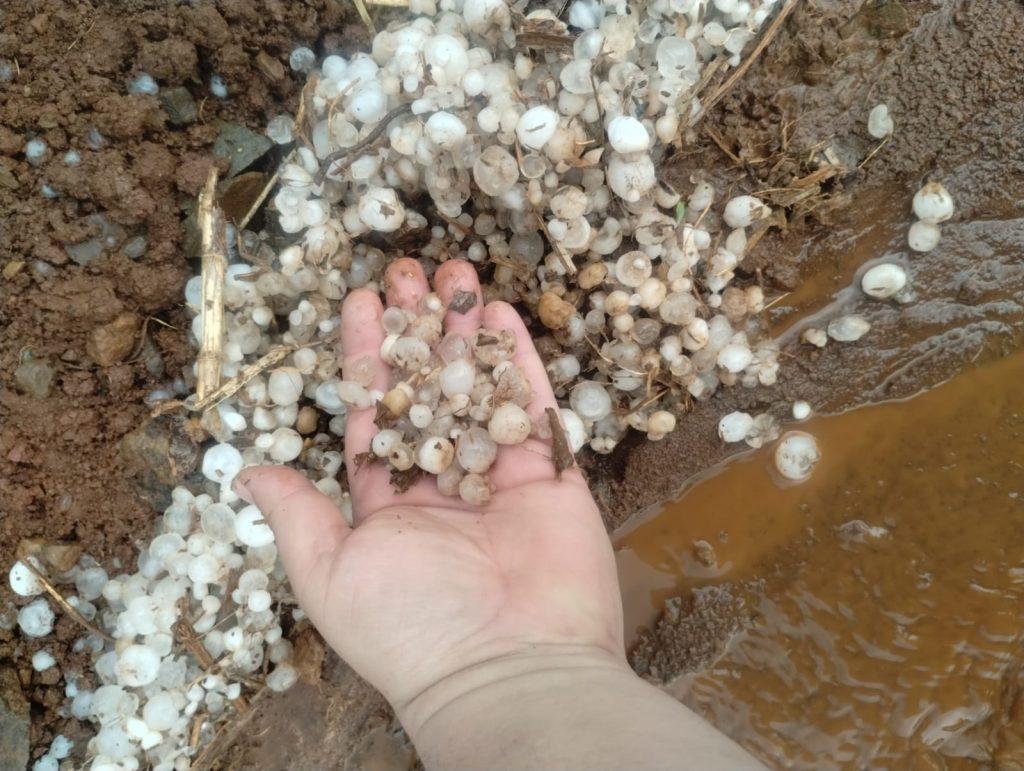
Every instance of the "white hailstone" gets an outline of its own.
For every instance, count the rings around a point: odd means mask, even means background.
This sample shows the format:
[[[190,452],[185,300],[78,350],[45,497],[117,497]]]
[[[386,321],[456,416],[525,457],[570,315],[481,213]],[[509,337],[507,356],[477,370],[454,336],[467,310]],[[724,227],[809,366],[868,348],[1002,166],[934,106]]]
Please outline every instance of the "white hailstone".
[[[585,30],[597,29],[601,24],[605,12],[604,7],[599,0],[574,0],[569,9],[568,19],[570,24],[578,28]]]
[[[928,182],[913,197],[912,205],[915,216],[924,223],[933,224],[938,224],[951,218],[954,212],[954,202],[948,190],[939,182]]]
[[[911,225],[908,234],[908,246],[913,250],[919,252],[928,252],[935,248],[939,243],[941,232],[938,225],[921,221],[918,221]]]
[[[440,148],[446,150],[451,150],[459,146],[467,136],[467,129],[465,125],[456,115],[440,110],[429,117],[424,126],[424,132],[428,139]]]
[[[74,745],[74,741],[61,734],[57,734],[52,741],[48,753],[57,760],[62,760],[68,757]]]
[[[827,327],[827,335],[838,342],[853,342],[860,339],[870,330],[871,326],[869,322],[860,315],[845,315],[830,321]]]
[[[431,474],[439,474],[450,466],[455,456],[455,449],[451,442],[441,437],[428,437],[422,441],[416,449],[415,462],[418,467]]]
[[[117,657],[116,672],[119,683],[132,687],[139,687],[147,685],[156,680],[160,665],[160,657],[154,649],[144,645],[132,644],[123,649]]]
[[[264,547],[274,543],[273,531],[264,521],[263,515],[257,507],[252,504],[241,509],[236,516],[236,531],[239,542],[250,547]]]
[[[532,427],[530,419],[526,412],[516,404],[507,402],[495,408],[488,423],[488,431],[492,439],[499,445],[512,445],[522,443],[529,435]]]
[[[473,426],[462,433],[458,438],[456,450],[456,458],[460,466],[467,472],[478,474],[483,474],[492,466],[497,456],[497,444],[488,431],[478,426]]]
[[[534,150],[540,150],[552,139],[558,126],[558,114],[549,107],[541,105],[527,110],[518,120],[515,127],[516,136],[522,146]]]
[[[632,116],[619,115],[612,119],[607,128],[607,134],[609,142],[615,151],[622,154],[646,151],[650,145],[650,138],[642,123]]]
[[[892,134],[894,130],[894,123],[889,113],[889,110],[886,104],[880,103],[871,109],[868,116],[867,127],[868,132],[873,138],[880,139],[884,139]]]
[[[439,383],[442,393],[447,397],[451,397],[457,394],[468,394],[472,391],[475,380],[476,370],[473,364],[465,359],[456,359],[442,369],[439,376]]]
[[[59,762],[56,758],[49,754],[44,754],[36,760],[32,767],[32,771],[59,771]]]
[[[582,420],[572,409],[562,408],[559,411],[561,419],[570,448],[574,454],[579,452],[589,439],[586,428]]]
[[[118,762],[127,758],[133,754],[133,746],[130,736],[119,725],[105,725],[97,734],[94,740],[96,753],[114,762],[110,765],[105,767],[111,770],[126,767],[118,764]],[[92,769],[96,768],[97,764],[93,762]]]
[[[202,512],[200,519],[202,530],[215,541],[223,543],[232,543],[236,537],[235,524],[236,515],[231,507],[223,503],[213,503]],[[153,541],[150,547],[150,552],[154,557],[158,556],[152,551],[160,539],[176,539],[183,542],[180,535],[174,534],[163,534]],[[166,545],[161,544],[161,553],[174,547],[174,554],[178,551],[177,542],[167,541]]]
[[[888,299],[898,294],[907,284],[907,273],[901,266],[891,263],[882,263],[871,268],[862,276],[861,287],[865,294],[877,299]]]
[[[269,592],[265,590],[258,590],[251,593],[248,598],[247,603],[249,610],[258,613],[268,610],[271,606],[272,602],[272,598]]]
[[[733,198],[728,201],[724,210],[723,217],[727,225],[732,228],[746,228],[756,221],[768,217],[771,213],[770,208],[759,199],[749,195],[742,195]]]
[[[30,597],[42,594],[45,590],[45,588],[28,566],[21,561],[17,561],[12,566],[9,573],[9,582],[13,591],[20,596]]]
[[[21,608],[18,614],[18,625],[22,632],[29,637],[42,637],[48,635],[52,630],[55,616],[46,599],[40,598]]]
[[[802,421],[806,419],[811,415],[812,409],[809,403],[800,399],[792,404],[792,414],[794,419]]]
[[[812,327],[803,331],[800,337],[801,341],[819,348],[823,348],[827,343],[828,338],[825,330],[818,328]]]
[[[143,707],[142,717],[148,727],[152,731],[164,732],[172,729],[179,717],[180,712],[175,696],[172,692],[164,690],[149,697]]]
[[[654,187],[656,181],[656,174],[653,162],[647,154],[634,154],[626,156],[618,153],[611,153],[607,168],[607,177],[608,185],[613,192],[629,204],[637,202]]]
[[[51,653],[45,650],[39,650],[32,656],[31,663],[34,670],[40,672],[55,666],[56,660]]]
[[[747,413],[739,411],[734,411],[722,417],[719,422],[718,427],[718,433],[720,438],[724,441],[730,443],[743,442],[755,424],[752,416]]]
[[[359,219],[370,229],[382,232],[392,232],[399,229],[404,223],[406,214],[404,206],[399,199],[394,189],[382,187],[369,187],[359,199],[358,208]]]
[[[207,479],[220,484],[229,485],[234,478],[243,467],[243,460],[240,451],[228,443],[219,443],[208,448],[203,457],[202,472]]]
[[[394,447],[402,441],[402,435],[399,431],[392,429],[383,429],[374,436],[371,441],[371,450],[377,457],[382,458],[388,457]],[[422,427],[426,427],[433,420],[431,415],[431,420],[427,421]],[[409,410],[411,415],[412,409]]]
[[[280,367],[271,371],[267,383],[267,394],[274,403],[280,405],[287,405],[294,404],[301,397],[303,390],[303,380],[302,375],[296,367]]]
[[[654,440],[658,440],[674,430],[676,425],[676,417],[670,412],[663,410],[659,410],[652,413],[648,419],[647,426],[648,437]]]
[[[290,68],[294,71],[304,73],[308,73],[314,69],[316,64],[316,55],[311,49],[305,46],[299,46],[292,50],[289,56],[289,62]]]
[[[736,343],[730,343],[722,348],[719,352],[717,358],[717,364],[729,372],[734,374],[741,372],[751,364],[754,358],[753,353],[747,345]]]
[[[99,598],[102,594],[103,588],[108,581],[108,576],[105,570],[98,566],[93,566],[82,571],[75,577],[75,586],[81,599],[87,601],[91,601]]]
[[[611,412],[612,406],[611,399],[606,389],[599,383],[592,381],[581,381],[572,390],[570,394],[570,405],[573,411],[583,420],[587,422],[597,421],[605,417]]]
[[[774,455],[775,466],[782,476],[793,481],[804,481],[809,477],[814,466],[821,457],[816,440],[810,434],[800,431],[791,431],[784,435],[776,448]]]
[[[282,427],[276,429],[271,435],[272,442],[269,448],[270,458],[279,463],[285,463],[294,460],[301,454],[304,443],[302,436],[292,428]]]
[[[298,680],[298,674],[294,667],[288,664],[279,664],[265,677],[265,684],[271,691],[278,692],[282,692],[289,689]]]

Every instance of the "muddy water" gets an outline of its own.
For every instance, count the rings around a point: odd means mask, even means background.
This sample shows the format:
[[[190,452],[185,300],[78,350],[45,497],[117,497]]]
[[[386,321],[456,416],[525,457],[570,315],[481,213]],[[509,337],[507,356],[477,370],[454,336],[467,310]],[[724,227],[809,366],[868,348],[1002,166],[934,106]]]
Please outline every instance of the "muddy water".
[[[621,536],[618,545],[630,624],[648,622],[667,595],[723,581],[754,588],[741,589],[754,620],[732,640],[726,654],[706,671],[685,676],[672,685],[674,692],[773,766],[872,768],[1024,767],[1024,706],[1018,703],[1024,654],[1024,367],[1024,352],[972,370],[915,399],[866,407],[835,416],[813,418],[802,426],[817,437],[824,457],[804,485],[779,487],[770,470],[770,451],[760,451],[735,460],[691,488],[680,500]]]

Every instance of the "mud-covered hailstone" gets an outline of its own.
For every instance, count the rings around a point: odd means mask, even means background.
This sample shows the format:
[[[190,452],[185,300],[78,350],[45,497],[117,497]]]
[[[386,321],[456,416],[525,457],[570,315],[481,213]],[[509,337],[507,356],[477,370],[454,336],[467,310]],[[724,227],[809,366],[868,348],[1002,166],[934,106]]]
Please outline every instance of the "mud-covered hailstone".
[[[718,433],[720,438],[727,443],[734,443],[743,441],[753,427],[754,423],[752,416],[747,413],[739,411],[734,411],[723,416],[720,420],[718,426]]]
[[[918,221],[911,225],[908,232],[908,246],[913,250],[917,252],[928,252],[935,248],[939,242],[941,235],[941,231],[938,225],[921,221]]]
[[[882,263],[871,268],[865,273],[861,281],[862,290],[868,295],[877,299],[888,299],[898,294],[907,285],[907,275],[905,270],[899,265],[892,263]]]
[[[450,466],[455,456],[455,449],[451,442],[441,437],[431,437],[419,445],[416,450],[416,465],[428,473],[438,475]]]
[[[358,205],[358,212],[359,218],[368,228],[381,232],[394,232],[401,227],[405,219],[405,209],[394,189],[374,186],[367,189],[360,198]]]
[[[40,637],[48,635],[52,631],[55,616],[46,599],[40,598],[21,608],[18,614],[18,625],[22,632],[29,637]]]
[[[951,218],[954,212],[954,202],[948,190],[939,182],[928,182],[914,195],[912,205],[915,216],[924,223],[938,224]]]
[[[803,481],[809,477],[814,466],[821,457],[816,441],[810,434],[800,431],[791,431],[784,434],[774,452],[774,459],[776,467],[780,474],[787,479],[794,481]]]
[[[650,144],[650,138],[642,123],[634,117],[625,115],[613,118],[608,125],[607,134],[609,142],[615,151],[623,154],[646,151]]]
[[[827,327],[827,335],[838,342],[853,342],[860,339],[870,330],[871,326],[869,322],[861,316],[852,314],[839,317],[830,321]]]
[[[894,130],[894,123],[889,113],[889,110],[886,104],[882,103],[872,108],[868,115],[867,128],[868,132],[873,138],[882,139],[892,134]]]
[[[515,129],[517,138],[524,147],[534,150],[541,150],[553,136],[558,126],[558,115],[551,108],[541,105],[528,110],[519,118]]]
[[[769,216],[771,212],[770,208],[759,199],[749,195],[743,195],[732,198],[728,201],[724,210],[723,217],[727,225],[732,228],[745,228],[757,221]]]
[[[202,465],[202,473],[207,479],[220,484],[229,484],[243,467],[243,460],[240,451],[228,443],[219,443],[209,448],[204,455]]]

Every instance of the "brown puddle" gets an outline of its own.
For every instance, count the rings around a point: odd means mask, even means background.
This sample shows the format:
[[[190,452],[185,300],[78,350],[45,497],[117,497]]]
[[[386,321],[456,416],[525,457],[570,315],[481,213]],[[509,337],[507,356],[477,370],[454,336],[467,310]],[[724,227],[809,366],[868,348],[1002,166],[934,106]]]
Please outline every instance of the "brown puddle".
[[[731,581],[754,613],[752,624],[732,641],[726,654],[708,670],[685,676],[672,685],[673,692],[772,765],[799,768],[948,768],[990,764],[1000,768],[1024,768],[1024,704],[1019,704],[1024,634],[1024,356],[1020,353],[972,370],[915,399],[866,407],[831,417],[815,417],[800,426],[817,437],[823,457],[806,484],[779,488],[770,473],[771,448],[738,458],[688,490],[677,502],[620,536],[617,543],[627,611],[627,631],[650,621],[667,596],[710,584]],[[707,568],[692,549],[698,539],[712,544],[718,565]]]

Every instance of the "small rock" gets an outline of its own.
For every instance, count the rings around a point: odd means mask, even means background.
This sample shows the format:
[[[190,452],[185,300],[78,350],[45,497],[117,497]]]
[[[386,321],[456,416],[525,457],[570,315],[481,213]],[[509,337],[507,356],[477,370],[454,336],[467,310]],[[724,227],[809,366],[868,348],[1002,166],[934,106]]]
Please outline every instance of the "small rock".
[[[22,692],[18,676],[13,668],[5,667],[0,670],[0,754],[5,768],[27,768],[29,763],[29,705]]]
[[[51,392],[55,371],[53,366],[47,361],[43,359],[28,359],[18,366],[14,373],[14,380],[19,389],[28,395],[41,400],[47,398]]]
[[[552,292],[546,292],[541,296],[538,306],[538,315],[542,323],[550,329],[560,329],[564,327],[575,312],[575,307],[571,304]]]
[[[189,423],[167,416],[146,421],[134,431],[124,436],[119,445],[119,452],[139,492],[158,511],[170,504],[170,491],[198,467],[199,447],[195,437],[189,435]]]
[[[193,123],[197,118],[197,108],[194,99],[186,87],[180,86],[167,89],[160,93],[160,100],[164,110],[167,114],[169,122],[173,125],[181,126]]]
[[[266,176],[261,172],[252,171],[241,174],[226,181],[221,187],[218,197],[218,202],[228,221],[237,222],[241,221],[262,192],[266,182]]]
[[[2,273],[4,280],[10,280],[20,272],[25,267],[25,262],[18,260],[12,260],[4,266]]]
[[[1,187],[11,190],[15,190],[19,187],[19,183],[12,171],[7,165],[6,163],[0,163],[0,187]]]
[[[119,363],[129,356],[135,346],[137,332],[140,322],[139,316],[130,312],[125,312],[116,317],[113,321],[97,327],[91,332],[86,348],[88,355],[100,366],[109,367]]]
[[[274,143],[265,135],[256,133],[237,123],[220,123],[220,130],[214,145],[213,151],[215,156],[230,160],[228,176],[235,176],[244,170],[270,150]]]
[[[256,63],[257,67],[266,78],[273,83],[280,82],[285,76],[285,69],[282,63],[268,54],[264,51],[260,51],[256,57]]]

